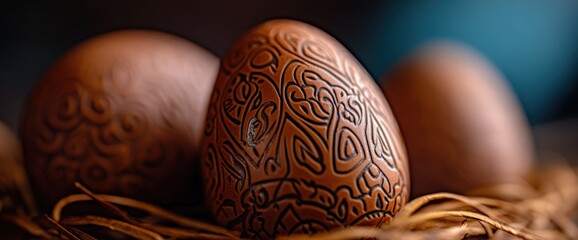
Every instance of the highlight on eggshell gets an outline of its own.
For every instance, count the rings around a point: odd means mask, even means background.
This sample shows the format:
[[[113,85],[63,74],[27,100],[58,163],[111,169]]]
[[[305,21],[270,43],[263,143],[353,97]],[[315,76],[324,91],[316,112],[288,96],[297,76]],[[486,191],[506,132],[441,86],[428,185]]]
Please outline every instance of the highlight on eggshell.
[[[30,94],[21,119],[20,128],[25,162],[35,194],[43,208],[49,207],[61,198],[78,191],[73,184],[76,180],[95,192],[125,196],[158,204],[173,204],[188,191],[201,188],[192,180],[198,175],[198,150],[210,94],[218,68],[218,59],[206,50],[182,38],[165,33],[143,30],[124,30],[104,34],[84,41],[70,50],[48,69]]]
[[[534,157],[533,146],[528,123],[516,98],[500,73],[482,56],[474,50],[459,43],[448,41],[436,41],[423,45],[384,76],[381,82],[382,88],[398,122],[407,148],[412,179],[412,197],[443,191],[458,193],[465,193],[474,189],[501,183],[523,183],[523,179],[532,168]]]
[[[406,154],[397,124],[378,86],[356,59],[332,37],[311,25],[291,20],[272,20],[254,27],[234,42],[222,60],[207,116],[202,158],[203,184],[207,202],[218,224],[241,231],[243,237],[271,239],[281,235],[302,233],[312,234],[350,226],[380,226],[388,223],[409,197],[409,177]]]

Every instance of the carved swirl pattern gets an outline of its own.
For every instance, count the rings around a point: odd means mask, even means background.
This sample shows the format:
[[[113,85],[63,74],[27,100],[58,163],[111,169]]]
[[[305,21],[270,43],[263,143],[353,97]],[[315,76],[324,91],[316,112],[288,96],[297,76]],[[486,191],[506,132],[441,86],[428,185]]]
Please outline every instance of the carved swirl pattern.
[[[44,208],[49,206],[62,197],[77,192],[73,185],[74,181],[79,181],[95,192],[121,195],[158,203],[166,203],[179,196],[188,186],[183,177],[191,174],[193,154],[183,131],[179,131],[179,126],[170,121],[159,120],[158,115],[162,116],[168,114],[156,104],[156,99],[135,99],[121,96],[122,89],[112,89],[103,87],[102,80],[84,79],[48,79],[32,96],[22,123],[22,138],[24,143],[26,164],[37,194]],[[173,99],[175,103],[182,100]]]
[[[353,225],[378,226],[389,221],[407,199],[409,179],[405,152],[399,136],[399,131],[385,100],[371,78],[346,50],[330,37],[311,26],[290,21],[272,21],[255,28],[237,42],[223,60],[212,98],[205,131],[202,165],[205,192],[217,221],[231,228],[240,229],[246,237],[270,239],[280,234],[311,233]]]

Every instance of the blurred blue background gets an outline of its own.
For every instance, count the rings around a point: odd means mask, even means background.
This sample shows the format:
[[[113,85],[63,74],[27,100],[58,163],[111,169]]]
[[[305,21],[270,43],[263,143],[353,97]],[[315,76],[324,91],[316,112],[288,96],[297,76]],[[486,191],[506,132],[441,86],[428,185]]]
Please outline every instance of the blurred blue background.
[[[461,1],[450,1],[413,1],[392,5],[383,3],[381,7],[375,7],[381,14],[376,14],[374,22],[363,34],[367,38],[361,38],[353,47],[372,75],[379,76],[397,61],[421,43],[434,38],[450,38],[469,44],[490,59],[509,81],[519,98],[531,122],[538,123],[554,118],[564,101],[564,97],[569,95],[572,88],[576,87],[576,75],[578,67],[578,1],[513,1],[509,0]]]
[[[164,31],[184,37],[208,49],[217,55],[222,56],[230,44],[243,32],[255,24],[271,18],[291,18],[306,21],[323,29],[337,38],[352,52],[376,79],[380,77],[415,48],[426,41],[439,38],[449,38],[468,44],[482,53],[506,76],[521,102],[531,123],[538,124],[578,114],[578,1],[553,0],[549,1],[496,0],[476,1],[411,1],[397,2],[373,1],[255,1],[139,1],[135,0],[119,1],[78,1],[70,0],[48,1],[27,1],[5,0],[0,2],[0,30],[3,36],[0,40],[0,120],[13,127],[17,127],[20,111],[28,91],[57,57],[76,44],[92,36],[114,30],[128,28],[142,28]]]

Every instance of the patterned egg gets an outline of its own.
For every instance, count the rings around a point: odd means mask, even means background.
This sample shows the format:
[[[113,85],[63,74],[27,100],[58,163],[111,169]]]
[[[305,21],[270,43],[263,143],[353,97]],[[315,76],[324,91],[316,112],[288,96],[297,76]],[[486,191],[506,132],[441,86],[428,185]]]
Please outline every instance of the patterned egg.
[[[397,119],[405,141],[410,161],[410,170],[412,174],[412,197],[440,191],[446,191],[464,194],[473,189],[493,184],[520,182],[532,167],[533,151],[529,126],[515,97],[500,74],[479,54],[465,46],[451,42],[442,41],[427,44],[401,63],[383,79],[383,89]]]
[[[79,181],[95,192],[121,195],[160,204],[171,204],[189,190],[198,160],[199,143],[202,136],[204,120],[212,87],[218,71],[218,59],[207,51],[181,38],[160,32],[137,30],[127,30],[105,34],[88,40],[72,49],[52,66],[30,94],[21,122],[21,136],[24,150],[26,167],[36,194],[45,210],[61,197],[78,192],[72,183]]]
[[[268,239],[284,234],[302,233],[309,234],[353,225],[376,226],[387,223],[406,201],[409,193],[409,176],[405,151],[396,122],[378,86],[350,53],[334,39],[325,33],[309,25],[291,20],[272,20],[256,26],[235,42],[222,60],[207,116],[201,165],[206,200],[219,224],[241,231],[245,237]]]

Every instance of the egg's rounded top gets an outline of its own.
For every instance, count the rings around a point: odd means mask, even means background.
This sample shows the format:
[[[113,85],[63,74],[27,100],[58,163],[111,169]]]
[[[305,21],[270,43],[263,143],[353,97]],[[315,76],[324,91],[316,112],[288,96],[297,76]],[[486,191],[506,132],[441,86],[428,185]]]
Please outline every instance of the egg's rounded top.
[[[202,48],[182,38],[166,33],[149,30],[121,30],[103,34],[89,39],[77,45],[60,58],[56,65],[52,67],[50,73],[56,73],[60,70],[76,70],[70,73],[96,74],[101,74],[102,70],[109,72],[113,69],[120,68],[117,64],[124,65],[123,67],[151,67],[151,70],[162,70],[162,73],[169,73],[173,72],[171,76],[181,72],[201,74],[203,69],[212,68],[214,63],[217,59],[214,55]],[[147,74],[147,72],[139,72],[132,69],[132,74],[139,74],[134,77],[138,77]],[[195,62],[195,65],[184,65],[200,59],[204,61]],[[204,79],[203,74],[196,79]],[[188,75],[180,78],[189,77]],[[67,67],[67,64],[73,64]]]
[[[68,82],[75,82],[97,90],[106,92],[110,96],[121,96],[134,99],[150,99],[149,104],[157,105],[176,114],[186,114],[201,119],[206,112],[210,93],[217,73],[218,59],[208,51],[184,39],[170,34],[148,30],[119,30],[94,37],[77,45],[60,58],[46,73],[36,89],[41,92],[47,92],[60,87]],[[194,147],[199,144],[202,128],[202,120],[195,122],[180,122],[180,126],[187,126],[187,136],[194,136],[190,142]],[[173,102],[178,98],[191,104],[180,104]],[[180,121],[185,118],[174,118],[170,120]],[[37,96],[34,92],[31,96]]]

